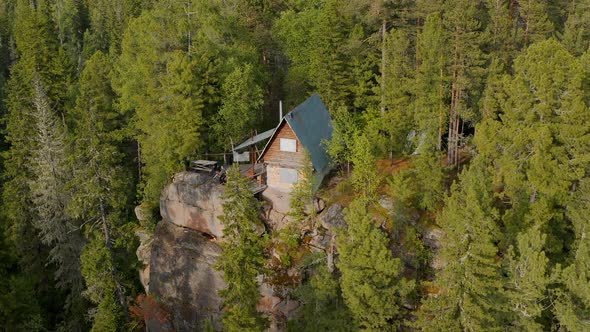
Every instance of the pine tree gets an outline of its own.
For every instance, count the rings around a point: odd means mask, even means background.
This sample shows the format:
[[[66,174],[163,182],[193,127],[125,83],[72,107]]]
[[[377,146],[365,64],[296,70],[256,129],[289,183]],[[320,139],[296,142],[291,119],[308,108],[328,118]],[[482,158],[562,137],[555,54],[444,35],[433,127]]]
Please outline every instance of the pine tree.
[[[88,287],[82,294],[98,307],[91,312],[92,323],[92,327],[91,331],[95,332],[110,331],[116,331],[125,324],[125,315],[123,307],[119,301],[122,290],[113,272],[116,268],[113,264],[114,260],[112,250],[108,248],[110,239],[106,239],[102,233],[99,231],[93,233],[93,237],[85,247],[80,259],[82,264],[82,273]]]
[[[351,154],[351,161],[354,165],[354,170],[351,179],[356,193],[370,200],[374,197],[381,181],[381,179],[376,169],[376,159],[374,155],[372,143],[367,137],[366,135],[357,133],[353,139],[353,144]]]
[[[477,120],[479,116],[476,108],[479,95],[479,90],[482,78],[483,55],[481,50],[482,38],[482,28],[481,23],[478,19],[479,15],[479,10],[476,2],[464,0],[454,0],[446,3],[445,12],[443,22],[449,34],[449,45],[447,49],[449,53],[451,83],[451,97],[449,115],[448,144],[448,164],[457,166],[459,162],[459,149],[461,132],[460,127],[461,121]]]
[[[208,66],[200,63],[199,53],[189,57],[186,52],[185,48],[174,33],[177,26],[172,22],[180,14],[174,11],[145,13],[130,23],[122,42],[122,54],[117,64],[114,86],[121,97],[119,108],[125,112],[133,112],[135,135],[139,145],[143,180],[143,199],[150,208],[156,208],[161,190],[172,174],[181,170],[185,159],[195,154],[201,144],[202,112],[204,106],[203,91],[208,88],[206,78],[199,82],[202,66]]]
[[[555,28],[549,17],[549,5],[547,1],[539,0],[521,0],[519,3],[519,14],[524,23],[524,43],[526,47],[531,44],[548,38],[554,33]]]
[[[387,234],[382,231],[368,214],[366,200],[359,199],[352,202],[347,210],[345,219],[349,227],[337,234],[336,244],[339,254],[337,265],[342,274],[340,281],[343,296],[359,328],[371,330],[393,330],[401,326],[403,315],[402,305],[407,295],[413,290],[413,282],[405,280],[401,275],[402,265],[400,259],[393,257],[390,249]]]
[[[306,149],[303,161],[303,165],[299,172],[299,181],[294,185],[290,194],[290,207],[289,216],[292,217],[295,224],[299,224],[310,217],[313,219],[316,213],[314,203],[314,195],[315,191],[319,185],[314,176],[310,153]]]
[[[519,35],[517,8],[516,3],[511,0],[487,0],[486,3],[488,10],[490,20],[486,28],[487,41],[488,47],[487,51],[491,56],[491,61],[496,61],[503,70],[508,70],[511,63],[520,44],[522,36]],[[491,63],[490,66],[493,71],[494,65]]]
[[[331,274],[325,265],[320,265],[308,282],[299,287],[295,292],[295,294],[303,304],[303,306],[295,319],[290,321],[289,320],[288,331],[307,331],[311,332],[320,330],[323,331],[355,331],[354,324],[351,313],[347,306],[345,305],[337,278]]]
[[[120,146],[122,137],[121,132],[125,126],[124,119],[114,110],[113,101],[115,96],[110,85],[111,64],[106,56],[97,51],[88,61],[80,77],[80,94],[72,114],[74,124],[72,132],[74,160],[74,175],[69,187],[74,188],[71,202],[68,207],[70,214],[82,220],[86,226],[90,243],[85,248],[82,260],[87,288],[84,293],[99,309],[93,323],[93,330],[101,330],[104,323],[110,326],[116,321],[119,325],[123,323],[127,307],[126,292],[127,283],[122,272],[127,266],[118,266],[117,262],[126,262],[126,257],[132,257],[133,253],[125,250],[123,237],[121,233],[125,232],[125,210],[130,204],[129,200],[130,192],[124,187],[128,180],[133,178],[123,169],[124,161]]]
[[[590,293],[587,286],[590,281],[590,268],[587,263],[590,256],[590,242],[588,238],[588,218],[587,214],[590,207],[590,183],[587,177],[581,180],[578,187],[572,194],[572,202],[569,204],[567,214],[572,223],[576,238],[571,255],[571,263],[563,269],[559,278],[560,286],[556,292],[556,299],[554,309],[555,315],[561,327],[565,328],[569,331],[586,331],[590,326]]]
[[[563,42],[571,53],[578,56],[589,50],[590,45],[590,1],[584,0],[575,0],[571,2],[563,36]]]
[[[422,32],[418,34],[416,57],[419,64],[416,74],[414,110],[414,121],[416,125],[418,134],[417,137],[424,137],[419,144],[425,144],[424,149],[428,150],[435,147],[437,151],[442,151],[442,137],[445,131],[446,120],[447,116],[447,106],[445,103],[446,86],[445,59],[445,37],[441,19],[438,14],[432,14],[427,17]]]
[[[538,223],[533,225],[530,229],[521,233],[518,237],[518,255],[510,251],[509,262],[509,276],[508,287],[510,291],[510,299],[516,318],[513,325],[520,330],[525,331],[541,331],[546,330],[541,323],[548,300],[548,294],[547,287],[550,281],[548,274],[548,259],[545,255],[543,248],[545,244],[546,237],[541,231],[541,225]]]
[[[333,122],[333,131],[331,140],[323,143],[329,156],[334,165],[347,164],[347,173],[350,173],[350,165],[352,158],[352,151],[354,143],[354,139],[360,126],[354,114],[344,107],[339,107],[332,112]]]
[[[510,244],[515,244],[516,234],[531,225],[525,224],[525,215],[534,215],[536,208],[544,209],[550,222],[545,223],[542,230],[547,236],[546,255],[554,259],[564,254],[571,242],[567,222],[564,218],[564,207],[568,202],[568,193],[574,182],[581,178],[587,159],[582,151],[588,147],[587,128],[588,108],[584,101],[583,82],[584,70],[579,61],[565,50],[563,46],[553,39],[533,45],[515,61],[515,76],[503,78],[498,106],[501,118],[487,120],[479,128],[475,141],[479,151],[493,161],[496,170],[494,182],[502,188],[502,196],[511,201],[511,207],[502,219],[507,231],[505,238]]]
[[[411,124],[413,117],[412,110],[410,106],[412,97],[413,78],[414,72],[412,66],[409,37],[406,31],[399,29],[390,32],[387,37],[387,43],[386,56],[388,60],[385,64],[384,70],[386,79],[384,93],[385,93],[383,109],[383,126],[389,137],[390,141],[390,157],[395,153],[403,152],[407,142],[407,137],[412,128]]]
[[[213,126],[218,143],[218,146],[227,151],[230,147],[231,142],[237,143],[242,141],[245,137],[249,137],[260,122],[261,114],[260,109],[263,103],[263,93],[261,87],[257,84],[253,65],[247,64],[243,66],[237,65],[233,72],[228,75],[223,82],[221,90],[222,96],[222,105],[219,111],[216,115],[216,121]]]
[[[420,310],[418,326],[425,331],[456,330],[479,331],[500,331],[508,323],[509,315],[506,296],[503,287],[504,282],[496,245],[501,233],[497,224],[498,212],[495,206],[490,177],[483,160],[475,160],[469,168],[462,173],[460,185],[454,184],[451,195],[447,200],[443,211],[437,222],[446,234],[443,243],[441,255],[446,265],[437,278],[435,285],[440,291],[439,295],[427,299]]]
[[[259,331],[266,328],[267,322],[256,309],[260,296],[257,278],[263,272],[264,262],[264,238],[259,231],[262,227],[258,210],[259,204],[250,190],[250,181],[241,174],[236,164],[228,170],[224,199],[223,209],[224,213],[221,219],[224,229],[222,252],[217,264],[218,269],[223,272],[223,278],[228,286],[220,292],[223,301],[223,320],[224,330],[231,331]]]

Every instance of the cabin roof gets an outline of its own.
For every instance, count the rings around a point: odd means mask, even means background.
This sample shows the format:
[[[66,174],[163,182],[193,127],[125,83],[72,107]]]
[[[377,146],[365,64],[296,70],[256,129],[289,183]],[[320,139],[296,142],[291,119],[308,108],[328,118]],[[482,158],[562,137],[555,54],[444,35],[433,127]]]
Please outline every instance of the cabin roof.
[[[254,136],[254,137],[248,139],[233,149],[235,151],[241,150],[245,148],[258,143],[262,141],[267,139],[272,136],[275,130],[274,128],[273,128],[262,133]]]
[[[332,121],[329,113],[326,107],[317,94],[314,94],[283,117],[278,125],[273,131],[271,138],[258,159],[263,159],[263,158],[279,128],[286,122],[293,131],[304,148],[309,152],[315,172],[323,173],[329,168],[330,160],[325,147],[323,141],[329,141],[332,136]]]

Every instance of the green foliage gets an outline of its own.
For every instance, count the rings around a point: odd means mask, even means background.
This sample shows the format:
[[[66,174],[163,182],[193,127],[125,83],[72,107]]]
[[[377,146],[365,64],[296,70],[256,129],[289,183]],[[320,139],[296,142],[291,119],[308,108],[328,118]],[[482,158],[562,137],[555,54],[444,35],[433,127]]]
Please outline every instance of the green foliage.
[[[565,30],[563,36],[563,43],[572,53],[579,56],[588,50],[590,45],[590,2],[586,0],[581,0],[579,1],[572,1],[570,7],[565,25]]]
[[[370,140],[365,135],[357,133],[353,139],[353,143],[350,160],[354,165],[354,171],[351,178],[355,191],[363,197],[369,199],[369,200],[374,197],[378,188],[381,179],[376,169],[376,159],[372,150],[373,148]]]
[[[122,53],[117,64],[117,73],[114,86],[121,97],[120,109],[126,112],[133,112],[134,135],[140,147],[143,179],[143,200],[155,207],[162,189],[171,175],[183,169],[183,160],[195,154],[201,144],[202,112],[204,105],[203,92],[205,87],[198,83],[202,78],[204,66],[197,55],[190,57],[183,51],[173,28],[174,24],[173,20],[177,12],[166,12],[167,16],[160,16],[155,13],[143,13],[139,18],[131,21],[122,42]]]
[[[385,87],[382,119],[384,131],[388,134],[390,141],[388,150],[396,153],[403,152],[406,147],[407,137],[411,130],[413,117],[412,110],[410,106],[413,90],[414,73],[412,66],[410,54],[410,39],[407,33],[403,30],[394,30],[389,33],[386,39],[386,64],[384,70]]]
[[[253,66],[249,64],[242,66],[237,65],[235,69],[225,79],[222,84],[221,92],[222,104],[220,109],[216,116],[216,120],[213,126],[217,140],[217,144],[224,150],[228,150],[231,146],[231,142],[237,144],[250,135],[260,122],[261,116],[260,108],[263,103],[263,93],[261,88],[257,82]]]
[[[548,274],[548,260],[543,250],[545,244],[546,236],[540,232],[540,225],[534,225],[528,231],[521,233],[518,237],[518,256],[514,258],[515,254],[509,250],[509,276],[510,280],[508,286],[511,291],[510,296],[511,306],[515,312],[516,318],[513,323],[518,330],[527,331],[544,331],[543,325],[539,323],[548,299],[548,292],[547,287],[550,281]]]
[[[314,175],[312,162],[311,161],[311,157],[308,151],[305,151],[305,156],[303,160],[303,165],[299,171],[299,181],[294,185],[290,194],[290,208],[289,215],[297,225],[309,218],[313,219],[315,216],[314,197],[314,193],[317,187],[316,183],[317,181]]]
[[[536,42],[541,41],[547,38],[556,30],[549,18],[549,5],[547,1],[537,0],[527,0],[519,2],[520,11],[520,15],[524,22],[524,42],[526,46]]]
[[[333,140],[324,143],[335,165],[347,167],[349,175],[333,191],[341,194],[327,199],[346,206],[355,197],[384,206],[373,209],[354,201],[347,216],[351,229],[340,234],[342,278],[322,267],[311,271],[296,295],[306,303],[290,327],[297,330],[338,330],[406,328],[400,320],[419,315],[417,326],[427,330],[589,330],[587,219],[590,165],[590,67],[589,0],[454,0],[382,1],[360,0],[203,1],[105,0],[0,0],[0,83],[2,203],[0,229],[0,326],[8,331],[83,330],[108,331],[127,329],[126,299],[137,292],[133,205],[142,204],[145,214],[156,216],[160,192],[173,174],[183,169],[186,160],[222,151],[272,121],[278,99],[292,106],[317,91],[328,105],[333,119]],[[277,251],[288,266],[302,258],[300,223],[311,216],[308,207],[318,183],[303,181],[293,189],[292,224],[275,236],[272,249],[264,239],[255,201],[242,181],[227,220],[232,235],[222,264],[231,286],[226,290],[225,325],[228,330],[262,330],[267,325],[254,308],[259,297],[257,277],[266,274],[263,248]],[[400,307],[410,301],[400,275],[402,267],[393,250],[408,266],[403,275],[433,279],[433,287],[422,285],[424,304],[414,313]],[[434,260],[448,264],[441,272],[427,267],[429,239],[420,238],[438,212],[437,220],[446,235]],[[457,180],[450,198],[442,199],[455,171],[447,172],[440,160],[446,148],[454,167],[471,158],[471,165]],[[381,231],[368,214],[388,210],[394,222],[390,235]],[[389,183],[390,209],[381,191],[381,168],[394,174]],[[410,161],[385,165],[375,161],[388,155]],[[153,229],[155,218],[141,226]],[[475,131],[473,143],[463,136]]]
[[[357,136],[357,132],[359,125],[353,113],[349,112],[345,107],[339,107],[332,113],[333,121],[333,128],[332,139],[328,142],[323,142],[330,157],[332,162],[336,165],[344,163],[348,165],[347,170],[350,171],[350,163],[352,158],[352,154],[354,142],[354,137]]]
[[[92,331],[116,331],[123,325],[124,315],[119,303],[115,302],[118,283],[115,278],[112,253],[105,243],[105,239],[100,233],[96,233],[96,237],[92,239],[85,247],[81,256],[82,272],[88,287],[83,293],[89,300],[97,306],[96,310],[92,314],[93,323]]]
[[[221,244],[222,254],[218,261],[217,266],[222,273],[227,286],[220,294],[224,301],[223,310],[223,320],[224,330],[231,331],[259,331],[264,329],[268,322],[256,311],[256,305],[260,296],[258,289],[258,276],[262,274],[265,260],[263,251],[265,238],[259,234],[263,226],[258,218],[259,210],[259,204],[250,190],[249,180],[240,174],[239,167],[235,165],[229,169],[227,176],[228,180],[225,187],[222,222],[224,227],[224,240]]]
[[[431,212],[436,212],[441,205],[444,195],[446,187],[445,183],[446,175],[445,170],[441,163],[442,155],[432,150],[422,150],[420,154],[414,159],[414,166],[413,170],[414,176],[414,181],[416,181],[420,190],[419,194],[420,198],[418,206],[421,208]]]
[[[473,330],[500,331],[508,322],[509,315],[506,295],[502,287],[504,283],[501,267],[497,258],[498,250],[496,246],[500,233],[497,223],[498,215],[491,186],[490,175],[482,159],[476,161],[462,174],[460,185],[455,184],[442,213],[437,222],[445,233],[441,255],[446,265],[437,278],[436,286],[440,291],[439,296],[427,298],[419,313],[418,327],[426,331],[451,330]]]
[[[325,265],[320,265],[315,270],[309,281],[296,290],[295,294],[303,304],[296,319],[288,321],[288,331],[355,331],[354,324],[351,313],[343,300],[338,280],[330,273]]]
[[[345,219],[349,227],[337,234],[336,243],[340,255],[337,265],[342,274],[340,281],[343,296],[359,328],[374,330],[384,330],[397,328],[401,325],[403,316],[402,305],[407,295],[413,290],[414,284],[401,276],[402,264],[400,260],[392,256],[387,235],[381,230],[367,212],[366,201],[362,200],[354,200],[347,210]]]
[[[436,14],[432,14],[427,17],[422,33],[417,36],[416,56],[420,61],[420,66],[416,72],[414,112],[414,120],[421,142],[418,143],[420,148],[427,151],[435,147],[439,152],[442,148],[442,136],[446,131],[448,109],[445,100],[446,86],[445,67],[445,35],[440,17]]]

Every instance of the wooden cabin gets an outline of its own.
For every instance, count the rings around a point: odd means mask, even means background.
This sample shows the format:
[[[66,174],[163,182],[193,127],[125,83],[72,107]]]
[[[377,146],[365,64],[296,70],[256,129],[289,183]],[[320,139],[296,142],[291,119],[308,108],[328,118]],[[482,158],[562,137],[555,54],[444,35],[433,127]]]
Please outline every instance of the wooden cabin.
[[[259,161],[263,162],[266,167],[267,178],[266,183],[268,188],[288,192],[298,182],[305,157],[305,151],[309,152],[314,173],[316,188],[320,185],[324,177],[330,170],[330,160],[325,148],[324,142],[329,141],[332,135],[332,120],[325,106],[318,95],[316,93],[283,117],[271,136],[260,156]]]

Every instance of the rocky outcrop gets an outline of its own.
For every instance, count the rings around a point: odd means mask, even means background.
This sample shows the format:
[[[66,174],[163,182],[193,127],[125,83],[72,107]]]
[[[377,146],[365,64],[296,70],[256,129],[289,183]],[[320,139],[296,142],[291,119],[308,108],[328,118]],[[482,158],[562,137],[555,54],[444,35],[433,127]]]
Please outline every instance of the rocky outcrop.
[[[160,212],[163,220],[159,222],[154,232],[141,231],[135,232],[141,243],[136,254],[145,267],[140,271],[140,279],[147,293],[153,296],[169,314],[166,322],[150,321],[146,322],[149,331],[202,331],[206,322],[211,321],[217,330],[221,330],[221,299],[218,292],[225,287],[221,273],[214,268],[221,251],[218,241],[223,241],[223,227],[219,218],[223,213],[223,199],[224,187],[209,175],[200,173],[183,172],[174,176],[172,183],[164,188],[160,201]],[[330,254],[333,246],[333,228],[344,226],[343,207],[339,205],[326,206],[325,201],[319,199],[314,202],[319,227],[308,229],[311,223],[302,223],[301,231],[305,238],[304,242],[313,250],[320,250]],[[261,299],[257,308],[271,318],[271,330],[276,331],[284,330],[285,323],[296,311],[301,304],[292,298],[284,290],[274,289],[261,275],[260,284]],[[280,230],[291,221],[285,209],[285,201],[273,196],[281,202],[269,200],[260,214],[266,221],[268,230],[272,232]],[[135,210],[138,219],[145,219],[147,212],[139,208]],[[298,270],[293,268],[293,273],[298,274]]]
[[[149,260],[149,293],[157,299],[169,313],[169,321],[165,324],[155,321],[148,322],[149,331],[163,331],[167,330],[182,331],[191,331],[202,330],[206,321],[210,320],[216,327],[220,328],[221,306],[221,300],[217,292],[225,287],[221,274],[214,266],[221,252],[220,246],[213,240],[194,230],[179,227],[165,220],[157,225],[153,238]]]
[[[221,238],[223,234],[223,226],[220,222],[218,217],[222,215],[222,210],[224,187],[214,178],[204,173],[186,172],[182,172],[175,175],[171,184],[165,187],[160,200],[160,212],[163,220],[168,221],[178,226],[189,228],[213,236],[217,238]]]

